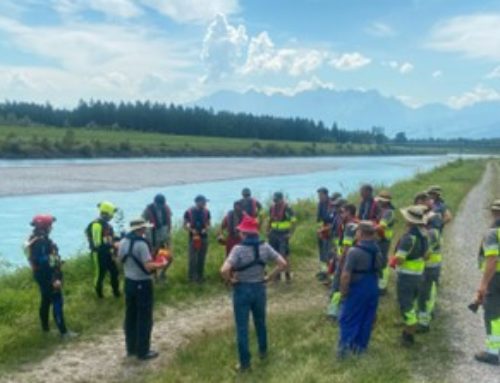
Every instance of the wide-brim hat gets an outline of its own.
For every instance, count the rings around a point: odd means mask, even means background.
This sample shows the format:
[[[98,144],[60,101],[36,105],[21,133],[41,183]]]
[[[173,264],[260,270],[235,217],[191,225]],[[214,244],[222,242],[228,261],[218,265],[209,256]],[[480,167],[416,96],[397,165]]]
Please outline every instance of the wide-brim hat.
[[[152,228],[154,226],[153,225],[142,218],[138,218],[131,221],[130,222],[129,227],[129,231],[136,231],[136,230]]]
[[[259,224],[256,218],[252,217],[248,215],[244,215],[244,216],[241,222],[237,227],[237,230],[243,233],[254,234],[259,234]]]
[[[402,214],[404,219],[408,222],[417,225],[424,225],[427,223],[426,212],[426,206],[422,205],[413,205],[408,207],[400,209],[401,214]]]
[[[490,206],[490,210],[493,211],[500,212],[500,199],[496,199]]]
[[[432,185],[427,189],[427,193],[430,194],[434,194],[441,195],[442,191],[442,188],[438,185]]]
[[[385,190],[381,190],[375,198],[376,201],[384,202],[388,203],[392,201],[392,195],[389,191]]]

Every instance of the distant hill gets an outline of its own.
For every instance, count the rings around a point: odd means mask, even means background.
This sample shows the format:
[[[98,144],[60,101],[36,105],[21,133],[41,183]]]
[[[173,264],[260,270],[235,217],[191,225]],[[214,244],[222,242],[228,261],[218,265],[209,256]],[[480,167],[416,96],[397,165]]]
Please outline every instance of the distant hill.
[[[219,91],[192,104],[206,108],[212,108],[217,111],[245,112],[260,115],[269,115],[287,117],[302,117],[323,121],[328,127],[335,121],[342,128],[353,130],[368,130],[374,126],[384,127],[386,135],[391,136],[400,131],[405,131],[410,138],[454,138],[458,137],[471,138],[485,138],[500,137],[500,102],[496,101],[479,103],[459,110],[453,109],[443,104],[428,104],[418,108],[411,108],[395,98],[383,96],[376,90],[367,91],[349,90],[343,91],[328,89],[305,90],[292,96],[279,93],[268,95],[252,90],[242,93],[230,91]]]

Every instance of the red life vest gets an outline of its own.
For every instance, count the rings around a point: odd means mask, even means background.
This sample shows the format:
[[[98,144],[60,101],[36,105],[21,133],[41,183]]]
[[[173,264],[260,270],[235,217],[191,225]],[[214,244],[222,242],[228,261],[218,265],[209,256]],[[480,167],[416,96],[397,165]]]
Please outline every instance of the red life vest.
[[[238,219],[235,214],[233,210],[232,210],[227,213],[226,217],[227,229],[230,237],[237,238],[238,238],[237,230],[236,227],[240,224],[243,217],[243,215]]]
[[[189,223],[193,229],[196,224],[194,211],[198,210],[198,208],[196,207],[192,207],[187,211],[188,215]],[[203,211],[203,226],[207,227],[206,226],[208,225],[209,217],[209,213],[208,209],[204,208]]]
[[[154,228],[158,228],[162,226],[164,226],[160,224],[163,218],[158,215],[157,209],[155,204],[151,204],[147,206],[148,216],[148,220],[153,224]],[[165,225],[169,226],[171,221],[171,211],[167,204],[161,206],[163,212],[162,212],[165,218]]]
[[[286,216],[286,211],[288,207],[287,203],[282,203],[279,207],[275,204],[274,203],[270,209],[270,215],[271,221],[276,222],[280,222],[285,220]]]

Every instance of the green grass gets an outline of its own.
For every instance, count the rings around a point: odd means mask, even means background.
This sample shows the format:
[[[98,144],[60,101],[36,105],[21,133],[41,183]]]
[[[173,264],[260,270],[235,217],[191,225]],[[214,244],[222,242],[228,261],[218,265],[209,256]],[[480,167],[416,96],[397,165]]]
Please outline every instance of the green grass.
[[[0,126],[0,156],[10,158],[104,157],[163,156],[187,156],[191,155],[208,156],[304,156],[337,155],[412,154],[421,154],[444,153],[448,151],[438,148],[421,148],[415,149],[390,145],[377,145],[297,142],[291,141],[274,141],[211,137],[184,136],[100,128],[75,128],[71,129],[37,126]]]
[[[273,353],[271,363],[259,372],[269,381],[278,381],[284,373],[291,378],[303,375],[305,369],[311,372],[321,366],[312,376],[324,380],[324,375],[333,375],[344,381],[360,375],[357,369],[332,364],[331,351],[336,338],[336,331],[321,320],[324,307],[317,311],[297,313],[270,318],[270,330]],[[24,269],[0,278],[0,371],[14,370],[25,362],[41,359],[52,352],[61,342],[56,334],[42,335],[39,326],[37,311],[39,299],[38,292],[29,270]],[[68,261],[64,268],[66,278],[65,295],[67,323],[71,329],[80,333],[82,338],[97,337],[109,330],[120,326],[123,315],[123,300],[114,300],[108,288],[104,302],[95,298],[92,287],[92,271],[89,256],[83,255]],[[196,373],[206,377],[205,381],[228,381],[229,377],[219,375],[236,360],[232,328],[218,334],[214,334],[198,339],[182,351],[166,373],[149,377],[152,381],[180,381],[174,378],[184,376],[187,381],[196,381]],[[187,254],[187,241],[185,232],[177,231],[174,235],[175,261],[169,273],[168,285],[157,287],[156,298],[159,305],[171,305],[198,300],[222,292],[223,288],[218,275],[218,270],[223,259],[223,248],[217,245],[212,232],[210,252],[207,263],[207,283],[202,287],[189,285],[186,281]],[[393,189],[396,205],[401,206],[408,204],[415,193],[431,184],[440,183],[446,191],[445,197],[454,210],[467,191],[478,179],[483,170],[485,162],[469,160],[452,163],[429,173],[416,176],[413,180],[398,183]],[[409,373],[411,355],[396,348],[397,329],[392,327],[392,321],[398,317],[392,296],[382,306],[380,313],[380,325],[375,334],[372,350],[380,350],[367,358],[366,368],[389,375],[385,368],[372,366],[369,360],[386,365],[394,365],[402,378]],[[312,279],[316,268],[315,201],[298,201],[294,206],[300,222],[292,241],[293,257],[301,259],[300,264],[312,265],[307,270]],[[431,356],[445,362],[446,353]]]
[[[453,334],[448,334],[446,324],[448,319],[444,313],[434,322],[432,334],[420,337],[414,350],[404,350],[398,345],[401,328],[397,326],[399,315],[394,293],[394,275],[392,275],[390,295],[382,299],[378,314],[378,319],[368,354],[362,358],[340,363],[334,359],[334,349],[338,336],[338,329],[325,320],[323,305],[314,310],[305,310],[298,307],[296,311],[269,316],[268,328],[270,340],[270,359],[264,363],[256,362],[252,372],[239,377],[237,381],[246,382],[355,382],[415,382],[415,373],[428,382],[441,382],[451,360],[447,341]],[[214,333],[204,334],[190,342],[163,371],[150,374],[144,381],[149,383],[178,382],[232,382],[237,377],[233,371],[237,358],[233,327]],[[453,211],[457,210],[462,199],[483,174],[485,161],[458,161],[428,173],[417,175],[414,179],[398,183],[392,189],[395,205],[401,207],[411,204],[415,193],[425,189],[432,184],[440,184],[444,189],[447,202]],[[305,256],[315,263],[314,224],[300,229],[292,242],[294,257]],[[397,238],[405,228],[399,215],[396,231]],[[308,246],[302,246],[303,239],[308,239]],[[255,343],[253,335],[250,340]]]

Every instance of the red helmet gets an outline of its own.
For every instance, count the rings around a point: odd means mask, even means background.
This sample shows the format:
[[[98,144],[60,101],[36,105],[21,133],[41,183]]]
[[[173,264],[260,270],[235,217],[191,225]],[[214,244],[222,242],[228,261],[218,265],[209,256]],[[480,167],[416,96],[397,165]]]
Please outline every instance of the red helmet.
[[[32,220],[31,225],[39,229],[47,229],[51,227],[52,225],[56,220],[56,218],[51,215],[47,214],[41,214],[34,216]]]

